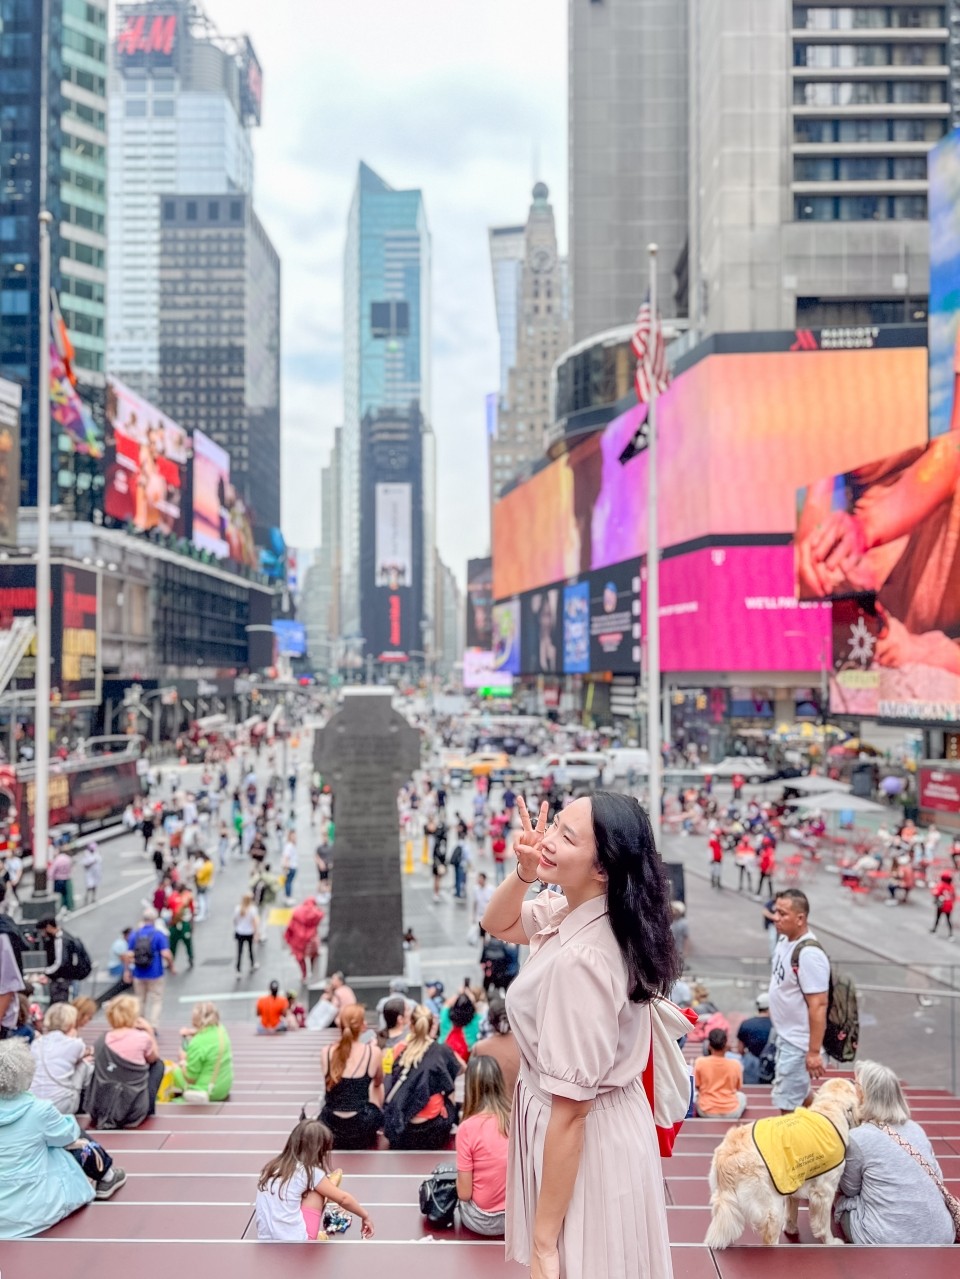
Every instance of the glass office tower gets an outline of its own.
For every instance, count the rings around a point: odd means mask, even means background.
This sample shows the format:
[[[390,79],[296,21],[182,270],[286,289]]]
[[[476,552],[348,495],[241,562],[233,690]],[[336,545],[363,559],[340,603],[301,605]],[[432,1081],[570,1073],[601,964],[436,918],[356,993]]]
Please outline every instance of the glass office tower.
[[[359,572],[360,541],[361,423],[366,413],[387,410],[407,412],[415,405],[423,421],[423,510],[424,566],[423,603],[424,643],[431,643],[435,614],[435,575],[431,570],[435,540],[436,487],[434,442],[431,427],[430,346],[431,342],[430,273],[431,246],[422,194],[419,190],[396,191],[365,164],[361,163],[349,216],[344,271],[344,421],[341,445],[341,624],[343,637],[353,645],[353,655],[362,655],[360,623],[362,583]]]

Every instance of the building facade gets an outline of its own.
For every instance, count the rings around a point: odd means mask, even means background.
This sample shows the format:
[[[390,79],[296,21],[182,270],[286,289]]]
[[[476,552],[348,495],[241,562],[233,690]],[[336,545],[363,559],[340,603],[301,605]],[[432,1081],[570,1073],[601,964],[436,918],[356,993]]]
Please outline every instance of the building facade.
[[[489,446],[489,481],[491,506],[502,489],[543,458],[551,419],[550,378],[554,363],[570,342],[566,281],[566,263],[558,254],[555,220],[547,186],[540,181],[533,189],[533,200],[523,232],[523,258],[515,266],[515,296],[510,309],[505,288],[498,291],[497,262],[494,258],[494,283],[498,317],[512,310],[516,328],[512,334],[501,328],[501,356],[505,339],[512,344],[513,362],[508,370],[506,391],[499,400],[496,429]]]
[[[339,663],[339,544],[340,530],[339,507],[340,485],[339,472],[340,441],[342,428],[337,427],[334,433],[334,442],[327,465],[322,468],[320,478],[320,506],[321,528],[320,545],[312,564],[305,577],[302,600],[302,614],[307,633],[308,652],[315,670],[334,670]]]
[[[110,83],[109,250],[109,317],[107,346],[111,373],[147,399],[159,403],[160,294],[159,273],[161,196],[196,193],[243,195],[253,192],[252,128],[259,124],[261,77],[256,56],[248,39],[223,39],[194,0],[149,0],[118,6],[116,39],[113,44]]]
[[[500,356],[499,403],[504,403],[507,397],[509,373],[516,363],[522,273],[526,250],[525,241],[525,225],[496,227],[489,229],[489,243]]]
[[[344,267],[344,418],[340,459],[340,621],[348,655],[356,656],[375,639],[361,628],[362,596],[367,580],[361,572],[361,541],[365,535],[361,505],[361,438],[364,420],[370,413],[389,412],[403,416],[415,411],[424,437],[418,451],[422,468],[421,492],[423,535],[427,547],[435,545],[436,505],[435,444],[431,428],[431,243],[421,191],[394,189],[362,162],[350,210]],[[432,548],[419,562],[422,618],[435,619],[435,583]]]
[[[75,352],[74,369],[82,387],[103,387],[105,363],[107,178],[107,0],[2,0],[0,98],[3,116],[0,126],[0,374],[23,386],[21,472],[21,500],[26,506],[36,503],[37,429],[39,374],[39,212],[45,207],[51,214],[51,277]]]
[[[683,254],[687,232],[688,198],[688,0],[568,0],[569,34],[569,244],[575,341],[632,321],[648,287],[646,244],[659,243],[664,279],[660,311],[667,317],[677,313],[669,278]]]
[[[458,665],[462,665],[465,642],[465,616],[462,593],[454,573],[437,554],[436,558],[438,611],[436,654],[433,670],[441,679],[448,681],[455,676]]]
[[[267,529],[280,526],[280,261],[247,195],[198,195],[161,197],[158,269],[158,402],[185,430],[201,429],[231,454],[231,481],[243,498],[262,537]]]
[[[926,156],[950,125],[958,74],[950,68],[955,5],[920,2],[868,5],[730,0],[721,5],[692,0],[690,31],[690,302],[692,327],[702,332],[923,322],[926,317],[929,263]]]

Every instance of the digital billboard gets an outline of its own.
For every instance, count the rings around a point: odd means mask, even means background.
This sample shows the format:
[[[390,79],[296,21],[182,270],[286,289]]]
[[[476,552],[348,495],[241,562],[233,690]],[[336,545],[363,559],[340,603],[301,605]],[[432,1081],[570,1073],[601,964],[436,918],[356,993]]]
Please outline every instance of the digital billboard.
[[[521,669],[523,674],[560,674],[563,668],[563,586],[552,586],[524,595],[521,599]]]
[[[51,689],[63,705],[80,706],[99,705],[101,697],[100,631],[99,624],[99,575],[93,570],[61,562],[51,564]],[[0,563],[0,629],[9,629],[15,617],[34,617],[36,612],[36,564]],[[13,682],[16,691],[32,690],[35,685],[36,663],[36,642],[35,638],[17,669]]]
[[[761,537],[793,534],[796,489],[826,474],[847,470],[872,452],[890,453],[925,443],[928,437],[925,347],[711,354],[681,373],[659,401],[659,543],[666,550],[709,536],[751,534]],[[620,460],[647,410],[635,405],[600,433],[570,451],[495,502],[493,517],[494,598],[500,599],[645,555],[648,458],[645,448],[623,465]]]
[[[493,651],[474,648],[467,648],[464,653],[463,662],[463,684],[465,689],[470,690],[485,689],[512,690],[513,682],[512,676],[504,670],[495,668]]]
[[[17,523],[20,489],[20,417],[22,398],[22,388],[17,384],[0,377],[0,544],[15,544],[17,540]]]
[[[262,118],[263,79],[260,64],[249,37],[243,37],[243,49],[239,59],[241,112],[246,123],[260,126]]]
[[[376,586],[395,590],[400,587],[409,587],[413,580],[413,533],[412,488],[411,483],[377,483],[375,487],[375,560]]]
[[[590,671],[595,672],[610,672],[616,674],[630,674],[640,671],[640,561],[633,560],[591,574],[588,580],[590,588]]]
[[[278,656],[301,657],[305,656],[307,650],[306,633],[303,623],[297,621],[285,619],[275,619],[272,623]]]
[[[519,674],[521,669],[520,610],[520,599],[514,599],[494,606],[492,612],[493,645],[492,649],[494,669],[513,675]]]
[[[115,50],[117,67],[122,72],[132,68],[173,68],[176,64],[181,23],[184,16],[177,6],[170,5],[171,12],[141,14],[119,11],[117,35]]]
[[[920,808],[956,815],[960,813],[960,771],[936,766],[922,766],[918,773],[918,798]]]
[[[588,581],[569,584],[563,590],[563,664],[565,673],[588,673],[590,669],[590,587]]]
[[[771,546],[717,546],[663,559],[660,566],[660,645],[662,670],[667,673],[780,671],[789,672],[815,672],[829,654],[831,612],[829,604],[800,602],[794,594],[793,547],[786,544]],[[643,614],[645,627],[646,593],[644,588]]]
[[[823,479],[799,492],[795,555],[797,588],[801,599],[834,599],[834,710],[895,720],[960,723],[960,431],[954,430],[935,438],[927,447],[907,450]]]
[[[141,533],[156,528],[165,533],[184,536],[186,523],[183,494],[190,449],[187,433],[180,426],[117,380],[109,377],[107,385],[107,420],[111,438],[108,445],[104,495],[105,515],[131,524]]]
[[[200,430],[193,432],[193,497],[192,506],[193,516],[192,539],[195,545],[221,558],[230,558],[251,568],[259,567],[250,517],[245,504],[230,481],[230,458],[228,452]]]
[[[491,613],[493,602],[492,586],[493,582],[492,561],[490,557],[467,560],[467,594],[466,643],[468,648],[487,650],[492,649],[492,618]]]
[[[930,269],[929,309],[929,361],[930,437],[936,437],[960,426],[960,404],[955,393],[957,374],[957,347],[960,334],[960,130],[954,129],[928,154]]]

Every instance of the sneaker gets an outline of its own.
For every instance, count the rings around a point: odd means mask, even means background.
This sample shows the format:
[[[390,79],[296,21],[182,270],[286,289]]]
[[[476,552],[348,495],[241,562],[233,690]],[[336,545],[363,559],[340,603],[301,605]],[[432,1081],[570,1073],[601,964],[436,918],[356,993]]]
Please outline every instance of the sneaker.
[[[95,1187],[95,1200],[108,1200],[126,1180],[126,1174],[123,1169],[113,1166],[107,1174]]]

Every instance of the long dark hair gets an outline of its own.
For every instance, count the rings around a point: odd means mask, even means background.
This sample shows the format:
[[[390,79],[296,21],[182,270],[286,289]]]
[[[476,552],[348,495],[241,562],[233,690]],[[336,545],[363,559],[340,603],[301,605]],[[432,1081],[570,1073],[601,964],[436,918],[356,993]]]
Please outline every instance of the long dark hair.
[[[607,878],[608,911],[611,926],[627,966],[630,999],[634,1002],[648,1002],[660,996],[667,996],[682,970],[682,963],[671,930],[671,894],[647,814],[635,799],[616,793],[600,791],[591,796],[593,829],[597,850],[597,862]]]
[[[258,1182],[258,1190],[282,1194],[299,1166],[303,1166],[308,1175],[308,1185],[312,1180],[310,1174],[320,1170],[325,1176],[328,1171],[328,1157],[333,1147],[334,1139],[329,1129],[318,1119],[305,1118],[300,1121],[291,1132],[281,1153],[266,1164],[262,1170]]]

